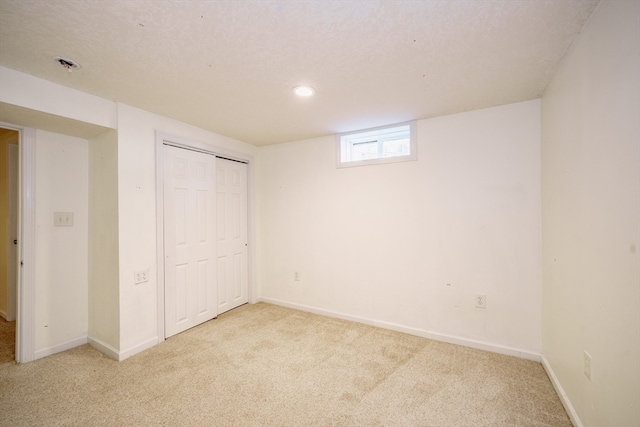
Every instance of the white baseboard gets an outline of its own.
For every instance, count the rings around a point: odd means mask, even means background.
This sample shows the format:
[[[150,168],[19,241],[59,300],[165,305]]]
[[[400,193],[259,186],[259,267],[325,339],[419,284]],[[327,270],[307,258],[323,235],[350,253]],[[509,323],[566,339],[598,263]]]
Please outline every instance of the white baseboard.
[[[11,315],[10,317],[8,312],[4,310],[0,310],[0,316],[8,322],[12,322],[16,320],[15,317],[15,309],[14,311],[14,315],[12,319]]]
[[[141,343],[122,351],[120,351],[119,356],[117,360],[120,361],[124,360],[134,355],[150,348],[158,344],[159,342],[158,337],[153,337]]]
[[[36,360],[42,358],[61,352],[83,345],[88,343],[88,339],[86,335],[56,345],[35,351],[33,360]]]
[[[140,344],[134,346],[126,350],[122,351],[117,350],[116,348],[98,339],[93,338],[89,338],[89,344],[97,350],[108,356],[108,357],[117,361],[122,361],[134,355],[150,348],[158,344],[158,337],[153,337]]]
[[[541,354],[532,351],[524,350],[496,344],[424,330],[372,319],[331,311],[301,304],[293,303],[276,299],[260,297],[258,301],[272,304],[339,319],[346,320],[418,336],[434,340],[492,352],[521,358],[538,362],[541,362]]]
[[[115,360],[119,360],[119,351],[110,345],[100,340],[95,338],[89,337],[88,342],[90,346],[101,352],[110,358]]]
[[[560,383],[551,366],[549,362],[543,354],[541,356],[541,362],[563,405],[565,409],[569,416],[572,423],[575,427],[584,427],[584,426],[579,417],[567,395]]]

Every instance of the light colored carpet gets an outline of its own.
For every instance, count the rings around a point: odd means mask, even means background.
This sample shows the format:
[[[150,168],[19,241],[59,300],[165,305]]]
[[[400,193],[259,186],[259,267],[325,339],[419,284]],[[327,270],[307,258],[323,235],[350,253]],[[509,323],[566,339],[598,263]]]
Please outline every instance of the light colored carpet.
[[[5,363],[0,365],[0,426],[68,425],[130,425],[301,426],[572,426],[547,376],[539,363],[443,343],[355,323],[324,317],[263,303],[239,307],[213,320],[169,339],[162,344],[121,362],[114,362],[87,345],[23,365]]]
[[[7,322],[4,318],[0,317],[0,364],[7,362],[11,362],[15,360],[15,321]]]

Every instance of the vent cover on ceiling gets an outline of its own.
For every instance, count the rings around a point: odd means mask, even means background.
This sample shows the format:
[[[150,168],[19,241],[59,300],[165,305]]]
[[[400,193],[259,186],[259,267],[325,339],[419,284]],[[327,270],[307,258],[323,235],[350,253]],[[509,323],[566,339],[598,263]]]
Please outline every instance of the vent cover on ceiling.
[[[76,62],[70,59],[61,57],[54,57],[54,60],[67,70],[71,72],[76,69],[80,69],[80,65]]]

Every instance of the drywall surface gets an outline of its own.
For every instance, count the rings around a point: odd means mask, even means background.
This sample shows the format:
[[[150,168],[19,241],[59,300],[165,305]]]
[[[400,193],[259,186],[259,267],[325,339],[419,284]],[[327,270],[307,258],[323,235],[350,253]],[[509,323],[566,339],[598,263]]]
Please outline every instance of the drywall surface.
[[[54,348],[86,338],[88,326],[87,312],[88,216],[88,141],[83,139],[37,130],[35,153],[35,242],[35,353],[45,355],[54,352]],[[73,212],[73,226],[54,227],[54,212]]]
[[[540,353],[540,101],[527,102],[418,121],[418,161],[337,169],[335,163],[335,140],[333,136],[265,147],[260,152],[260,276],[259,297],[272,299],[447,336]],[[475,293],[487,294],[487,309],[475,308]],[[294,280],[294,272],[299,272],[299,281]]]
[[[89,235],[89,256],[88,265],[89,283],[88,294],[89,338],[116,349],[119,347],[119,279],[118,256],[118,198],[117,187],[118,183],[117,132],[113,130],[89,141]]]
[[[543,353],[580,420],[586,426],[640,426],[640,233],[640,3],[636,1],[604,1],[597,8],[583,32],[550,83],[542,102],[542,125],[543,301],[542,321]],[[583,373],[583,351],[591,355],[591,381]]]
[[[9,104],[76,120],[108,128],[116,128],[116,118],[115,103],[111,101],[54,83],[4,67],[0,67],[0,80],[2,84],[0,92],[0,101]]]
[[[126,356],[142,350],[158,341],[158,305],[156,211],[156,148],[155,132],[157,131],[225,149],[253,155],[256,147],[170,119],[122,104],[118,104],[118,198],[120,309],[120,354]],[[150,271],[149,281],[141,284],[134,285],[134,272],[147,269]]]
[[[8,166],[8,144],[18,145],[19,134],[16,130],[11,132],[5,133],[0,136],[0,316],[7,320],[15,320],[15,313],[11,313],[9,299],[12,294],[15,298],[15,291],[16,283],[10,283],[9,278],[9,252],[17,247],[11,242],[16,236],[17,230],[10,232],[9,191]],[[14,287],[14,292],[10,291],[9,286]],[[15,167],[17,171],[18,166],[16,163]],[[15,182],[16,188],[19,183]],[[12,306],[15,307],[15,301]]]

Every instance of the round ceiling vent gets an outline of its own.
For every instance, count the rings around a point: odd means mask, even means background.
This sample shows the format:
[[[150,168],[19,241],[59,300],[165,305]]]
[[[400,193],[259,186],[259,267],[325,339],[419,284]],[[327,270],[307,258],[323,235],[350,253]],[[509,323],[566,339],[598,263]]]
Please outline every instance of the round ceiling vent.
[[[54,60],[68,71],[71,72],[75,69],[79,69],[80,65],[76,62],[70,59],[62,57],[54,57]]]

